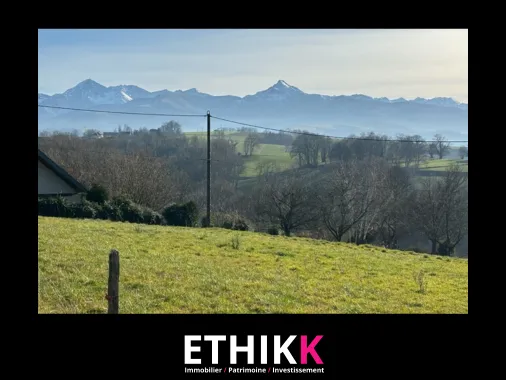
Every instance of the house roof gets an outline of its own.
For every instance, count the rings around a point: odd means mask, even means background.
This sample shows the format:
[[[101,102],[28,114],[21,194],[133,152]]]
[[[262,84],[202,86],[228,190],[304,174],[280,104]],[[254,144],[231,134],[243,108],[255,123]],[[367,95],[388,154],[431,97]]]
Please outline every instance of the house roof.
[[[79,192],[85,192],[87,191],[86,187],[79,182],[66,171],[52,160],[44,153],[38,148],[38,160],[40,161],[47,167],[51,170],[60,178],[70,186]]]

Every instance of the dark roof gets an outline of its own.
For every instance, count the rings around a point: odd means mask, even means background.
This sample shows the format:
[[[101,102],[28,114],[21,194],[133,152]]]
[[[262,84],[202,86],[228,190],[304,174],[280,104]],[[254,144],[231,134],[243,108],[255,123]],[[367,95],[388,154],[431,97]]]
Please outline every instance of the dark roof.
[[[86,192],[87,190],[85,186],[80,183],[68,173],[68,172],[58,165],[39,149],[38,150],[38,160],[40,161],[47,167],[51,170],[59,177],[70,186],[75,189],[79,192]]]

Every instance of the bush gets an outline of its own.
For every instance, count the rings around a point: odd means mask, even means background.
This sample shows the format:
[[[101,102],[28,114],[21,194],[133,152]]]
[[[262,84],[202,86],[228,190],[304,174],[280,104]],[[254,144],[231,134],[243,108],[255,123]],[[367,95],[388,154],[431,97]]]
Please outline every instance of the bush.
[[[112,201],[112,205],[118,208],[121,213],[121,220],[133,223],[144,223],[144,211],[142,207],[136,204],[130,200],[124,197],[120,196],[121,197],[115,197]]]
[[[111,201],[106,201],[102,204],[93,202],[83,199],[81,203],[72,204],[62,197],[57,197],[53,198],[38,198],[38,214],[42,216],[64,217],[75,218],[92,218],[115,221],[125,221],[133,223],[143,223],[153,225],[162,225],[166,224],[162,215],[148,208],[138,205],[126,198],[122,197],[115,198]]]
[[[227,229],[233,229],[234,223],[233,221],[229,220],[223,222],[221,227]]]
[[[245,218],[244,218],[237,214],[220,213],[216,213],[213,217],[216,226],[218,226],[222,228],[234,230],[245,231],[253,230],[251,222]]]
[[[279,231],[277,227],[272,226],[267,229],[267,233],[271,235],[279,235]]]
[[[198,210],[196,204],[192,201],[181,205],[173,204],[167,207],[163,210],[162,214],[165,220],[168,225],[178,226],[195,227],[198,221]]]
[[[123,221],[122,213],[120,207],[110,201],[106,201],[103,205],[98,205],[97,203],[96,212],[97,210],[96,218],[102,219],[104,220],[119,221]]]
[[[249,227],[247,223],[244,219],[236,219],[238,220],[234,221],[234,224],[232,228],[234,230],[244,231],[248,231],[249,229]]]
[[[166,224],[162,215],[150,209],[146,208],[147,209],[144,209],[143,215],[144,223],[152,225],[161,225]]]
[[[66,199],[62,197],[59,196],[51,198],[38,198],[38,215],[44,216],[57,217],[73,217],[74,215],[72,208]]]
[[[83,199],[82,203],[78,203],[70,205],[70,206],[71,211],[72,209],[73,217],[78,218],[95,218],[95,217],[97,213],[97,209],[96,209],[99,205]]]
[[[231,241],[231,245],[233,249],[238,250],[240,247],[240,241],[239,236],[234,236]]]
[[[100,204],[104,204],[109,198],[108,191],[102,186],[97,184],[93,184],[89,191],[87,192],[86,196],[86,200]]]

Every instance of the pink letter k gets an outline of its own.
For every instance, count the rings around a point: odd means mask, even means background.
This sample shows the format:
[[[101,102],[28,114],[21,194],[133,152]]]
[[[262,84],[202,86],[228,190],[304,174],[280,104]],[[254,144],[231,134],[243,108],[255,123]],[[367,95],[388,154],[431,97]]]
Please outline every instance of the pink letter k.
[[[321,359],[315,350],[315,347],[319,341],[323,338],[323,335],[319,335],[315,337],[309,346],[307,346],[307,336],[303,335],[301,337],[301,364],[307,364],[307,354],[310,353],[314,360],[315,360],[316,364],[323,364],[322,360]]]

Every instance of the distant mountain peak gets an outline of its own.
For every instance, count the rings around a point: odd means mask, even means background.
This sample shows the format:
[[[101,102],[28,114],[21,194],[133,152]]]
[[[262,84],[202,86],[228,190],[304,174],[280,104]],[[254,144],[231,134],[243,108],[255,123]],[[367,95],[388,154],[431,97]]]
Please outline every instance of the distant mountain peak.
[[[265,96],[271,99],[285,99],[291,95],[296,94],[305,94],[301,90],[294,86],[289,85],[286,81],[282,80],[278,80],[274,85],[265,90],[257,92],[253,97]],[[248,96],[245,98],[249,98],[252,96]]]
[[[294,86],[290,85],[286,82],[287,81],[282,80],[278,80],[271,88],[271,89],[284,90],[294,90],[299,92],[303,92]]]
[[[286,82],[287,81],[282,80],[278,80],[278,82],[274,85],[276,86],[280,86],[289,88],[291,87],[293,87]]]
[[[79,87],[86,86],[95,86],[106,87],[104,86],[90,78],[87,79],[79,83],[74,87],[76,87],[81,86]]]

